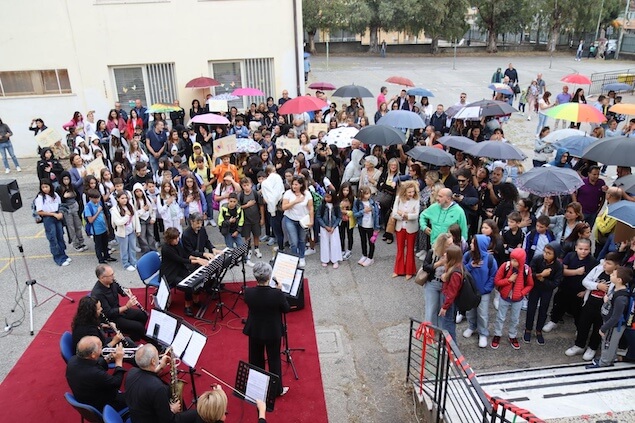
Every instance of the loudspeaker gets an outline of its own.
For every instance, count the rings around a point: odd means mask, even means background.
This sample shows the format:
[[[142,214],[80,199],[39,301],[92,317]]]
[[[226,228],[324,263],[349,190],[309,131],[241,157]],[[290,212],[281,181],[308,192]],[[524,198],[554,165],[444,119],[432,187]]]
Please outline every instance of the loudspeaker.
[[[0,180],[0,205],[3,211],[12,213],[16,211],[22,207],[22,201],[17,181],[14,179],[10,180]]]

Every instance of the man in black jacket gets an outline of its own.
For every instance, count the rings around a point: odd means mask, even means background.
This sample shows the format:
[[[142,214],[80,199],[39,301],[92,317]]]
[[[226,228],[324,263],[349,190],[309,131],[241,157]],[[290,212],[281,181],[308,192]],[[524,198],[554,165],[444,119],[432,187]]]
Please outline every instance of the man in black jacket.
[[[445,135],[447,131],[447,116],[444,110],[444,106],[441,104],[439,104],[435,113],[431,116],[429,124],[434,127],[434,130],[439,132],[443,135]]]
[[[468,236],[471,236],[477,233],[479,216],[478,212],[479,200],[479,195],[477,190],[471,185],[472,175],[469,169],[463,168],[458,171],[456,177],[457,184],[452,187],[452,199],[463,208],[468,222]]]
[[[93,336],[84,336],[77,345],[77,354],[69,360],[66,370],[66,378],[75,398],[79,402],[90,405],[101,411],[107,404],[119,411],[127,406],[124,395],[118,391],[121,386],[126,371],[123,367],[123,358],[124,352],[123,347],[119,343],[113,357],[116,366],[112,375],[107,372],[107,366],[105,361],[101,361],[106,367],[102,367],[100,361],[102,350],[102,344],[100,338]]]
[[[195,212],[190,214],[189,219],[190,225],[184,231],[182,237],[182,244],[186,254],[189,256],[193,256],[201,258],[212,259],[222,251],[215,249],[209,238],[207,233],[203,226],[204,219],[200,213]]]
[[[245,290],[244,299],[249,309],[247,321],[243,330],[244,334],[249,336],[249,363],[264,370],[265,364],[265,349],[267,353],[268,371],[279,376],[280,396],[285,395],[289,388],[282,385],[281,356],[280,349],[283,332],[282,313],[288,313],[290,307],[284,294],[281,290],[281,284],[277,283],[277,289],[269,286],[272,269],[270,265],[264,262],[257,262],[253,268],[253,273],[258,285]]]

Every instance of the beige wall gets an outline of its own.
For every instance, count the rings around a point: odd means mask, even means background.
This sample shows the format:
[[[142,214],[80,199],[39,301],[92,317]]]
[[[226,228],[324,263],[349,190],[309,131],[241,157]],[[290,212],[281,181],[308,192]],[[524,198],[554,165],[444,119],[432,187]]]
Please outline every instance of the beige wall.
[[[270,94],[277,98],[284,88],[292,94],[296,92],[296,69],[303,78],[302,39],[298,41],[299,64],[296,68],[293,16],[293,0],[172,0],[132,3],[99,4],[100,0],[28,0],[20,1],[0,0],[3,16],[3,27],[0,33],[0,49],[3,59],[0,63],[0,71],[55,69],[68,69],[73,94],[56,96],[0,97],[0,116],[13,130],[15,151],[20,156],[33,155],[36,147],[32,135],[26,129],[33,117],[42,117],[48,126],[61,130],[61,125],[70,119],[76,109],[84,114],[90,109],[96,109],[96,119],[104,117],[116,99],[111,66],[138,65],[153,63],[174,63],[178,97],[185,109],[196,96],[203,100],[202,91],[183,88],[187,81],[199,76],[209,76],[209,61],[274,57],[275,92]],[[298,36],[302,37],[301,0],[297,0]],[[305,89],[302,78],[299,90]]]

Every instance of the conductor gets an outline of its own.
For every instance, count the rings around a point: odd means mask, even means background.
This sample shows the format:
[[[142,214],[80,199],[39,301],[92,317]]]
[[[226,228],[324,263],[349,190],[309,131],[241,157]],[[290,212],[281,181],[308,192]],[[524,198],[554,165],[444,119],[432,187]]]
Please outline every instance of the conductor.
[[[249,311],[243,333],[249,336],[249,363],[263,369],[265,368],[265,349],[266,351],[269,372],[278,375],[280,382],[280,389],[279,396],[285,395],[289,388],[283,387],[281,365],[281,340],[283,332],[282,313],[288,313],[290,307],[279,283],[276,288],[270,288],[269,283],[272,272],[271,266],[264,262],[257,262],[253,268],[253,275],[257,282],[257,286],[245,290],[244,299]]]

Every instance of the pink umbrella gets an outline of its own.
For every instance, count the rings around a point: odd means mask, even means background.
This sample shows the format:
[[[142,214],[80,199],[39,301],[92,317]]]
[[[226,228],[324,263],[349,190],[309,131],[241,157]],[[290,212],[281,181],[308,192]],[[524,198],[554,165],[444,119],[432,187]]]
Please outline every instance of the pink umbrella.
[[[206,88],[215,86],[219,86],[222,84],[216,80],[212,78],[206,77],[198,77],[188,82],[185,87],[188,88]]]
[[[308,96],[300,96],[287,101],[280,107],[278,112],[283,115],[290,114],[295,114],[318,110],[320,110],[329,105],[326,102],[316,97]]]
[[[587,77],[583,75],[576,73],[572,74],[570,74],[563,77],[561,80],[563,82],[581,85],[589,85],[593,82]]]
[[[318,90],[335,90],[336,88],[333,84],[326,82],[315,82],[309,85],[310,90],[311,89]]]
[[[216,125],[228,124],[230,123],[228,119],[220,115],[212,113],[208,113],[206,114],[196,115],[191,119],[191,123],[207,124]]]
[[[232,93],[232,95],[241,96],[265,96],[265,93],[258,89],[249,87],[244,87],[246,88],[239,88],[235,89]]]

